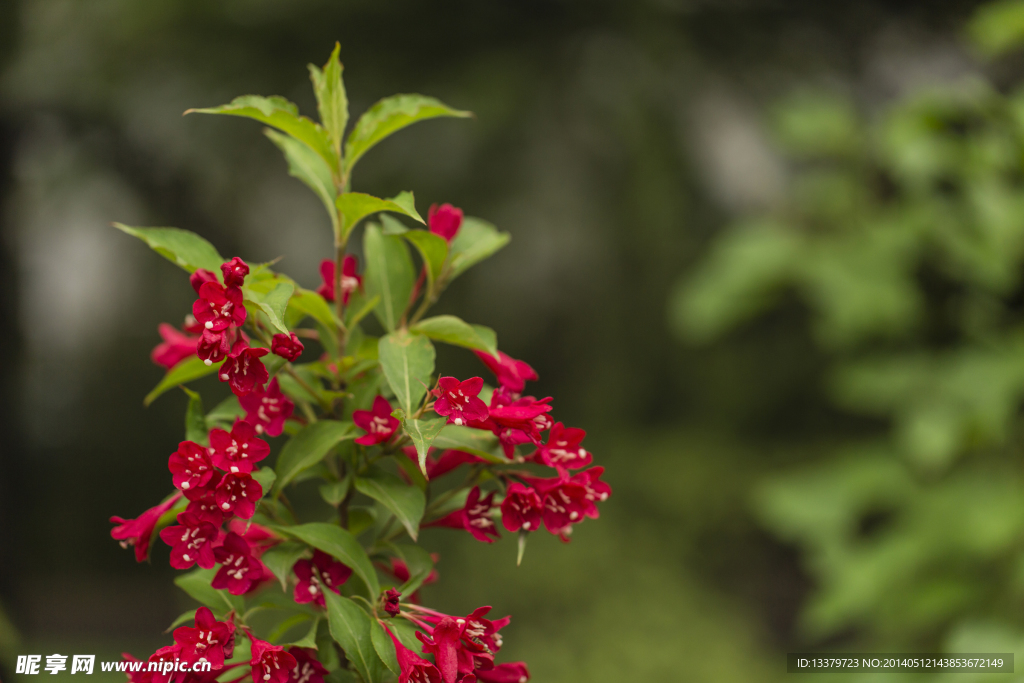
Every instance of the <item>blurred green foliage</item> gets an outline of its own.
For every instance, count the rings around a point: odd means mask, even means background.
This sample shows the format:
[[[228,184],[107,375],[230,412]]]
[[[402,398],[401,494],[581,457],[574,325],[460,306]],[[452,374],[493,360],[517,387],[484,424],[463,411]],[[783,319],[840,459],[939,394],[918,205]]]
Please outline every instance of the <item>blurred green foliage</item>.
[[[816,586],[800,618],[809,642],[855,642],[862,646],[908,651],[975,646],[992,653],[996,640],[1019,643],[1024,625],[1024,470],[1021,466],[1021,408],[1024,401],[1024,89],[1004,93],[978,78],[914,93],[875,116],[865,116],[843,98],[805,92],[782,103],[773,114],[775,141],[787,156],[788,190],[780,206],[740,221],[717,238],[703,263],[680,282],[669,308],[676,332],[694,341],[709,341],[794,297],[805,305],[816,345],[831,359],[823,381],[836,407],[874,420],[799,469],[768,477],[755,495],[758,518],[781,538],[798,546]],[[1024,39],[1024,4],[1016,2],[985,7],[970,26],[973,37],[991,54],[1003,52]]]

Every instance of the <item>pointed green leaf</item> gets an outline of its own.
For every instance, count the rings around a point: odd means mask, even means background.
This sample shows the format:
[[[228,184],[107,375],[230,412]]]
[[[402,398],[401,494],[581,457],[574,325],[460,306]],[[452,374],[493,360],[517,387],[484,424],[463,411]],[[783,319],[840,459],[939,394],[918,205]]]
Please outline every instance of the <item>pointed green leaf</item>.
[[[305,427],[287,442],[279,455],[276,466],[277,478],[275,496],[300,473],[320,462],[334,446],[346,439],[356,438],[355,428],[352,422],[341,422],[333,420],[321,420]]]
[[[446,417],[428,419],[403,419],[402,424],[405,432],[409,435],[413,442],[417,452],[420,471],[426,476],[426,459],[429,449],[446,424]]]
[[[189,399],[186,411],[185,422],[185,439],[206,446],[208,438],[208,430],[203,412],[202,400],[199,394],[182,386],[181,388],[185,392]]]
[[[345,147],[345,163],[346,173],[350,172],[360,157],[380,141],[397,131],[416,122],[437,117],[470,117],[471,112],[454,110],[436,99],[415,94],[403,94],[385,98],[379,101],[360,117],[349,136]]]
[[[289,302],[289,306],[304,315],[308,315],[326,326],[337,326],[337,318],[332,307],[321,295],[316,292],[302,288],[297,288]]]
[[[320,125],[305,117],[299,115],[296,105],[284,98],[277,96],[244,95],[237,97],[228,104],[210,108],[188,109],[185,114],[194,113],[217,114],[239,116],[253,119],[275,128],[302,142],[317,154],[329,168],[337,165],[337,158],[331,148],[327,133]]]
[[[421,223],[425,222],[415,209],[413,193],[404,191],[392,199],[382,199],[365,193],[347,192],[337,197],[335,204],[343,219],[342,235],[345,239],[361,220],[373,214],[384,211],[403,214],[413,218]]]
[[[284,322],[285,314],[291,297],[295,289],[294,285],[290,282],[280,282],[269,293],[261,294],[243,286],[243,292],[246,299],[256,304],[267,316],[271,324],[281,332],[286,334],[290,333]]]
[[[222,428],[226,426],[230,428],[236,419],[244,417],[246,412],[241,406],[236,396],[231,395],[212,409],[205,417],[205,423],[208,430],[217,427]]]
[[[224,361],[207,365],[195,355],[180,362],[168,371],[160,382],[144,399],[144,405],[148,406],[158,397],[170,389],[181,384],[215,373]]]
[[[480,219],[471,217],[466,217],[450,246],[451,256],[452,279],[457,277],[470,267],[491,256],[506,245],[510,239],[510,234],[499,232],[495,226]]]
[[[463,426],[447,425],[436,438],[433,444],[436,448],[461,450],[478,456],[490,463],[497,464],[504,464],[509,462],[503,455],[499,454],[498,443],[496,438],[492,433]]]
[[[210,242],[196,234],[186,230],[166,227],[148,228],[135,228],[114,222],[114,227],[147,243],[152,249],[180,267],[191,273],[198,269],[203,268],[218,273],[221,264],[225,261]]]
[[[370,618],[371,640],[374,648],[381,661],[390,671],[396,675],[400,675],[401,671],[397,658],[396,649],[393,642],[378,620]]]
[[[213,569],[198,569],[176,577],[173,582],[197,601],[209,607],[218,614],[224,614],[232,610],[240,613],[244,611],[244,601],[242,597],[230,595],[227,591],[212,588],[210,584],[217,570]]]
[[[285,156],[290,174],[310,187],[321,201],[330,216],[334,233],[338,233],[338,222],[336,205],[337,191],[327,162],[307,146],[290,137],[267,129],[265,133],[270,140],[281,149]]]
[[[372,644],[370,617],[353,601],[346,597],[337,595],[332,591],[324,591],[330,631],[333,638],[344,650],[346,656],[366,683],[379,683],[383,678],[383,665]]]
[[[383,212],[379,217],[382,227],[383,234],[388,235],[402,235],[410,230],[399,220]]]
[[[364,236],[364,249],[366,258],[365,281],[366,296],[380,295],[380,301],[375,309],[375,314],[386,329],[393,330],[399,325],[401,319],[409,304],[415,280],[415,274],[412,261],[407,246],[399,236],[384,236],[377,225],[369,225]]]
[[[334,156],[340,158],[341,146],[349,115],[347,97],[342,77],[343,67],[339,60],[340,44],[336,42],[334,49],[322,70],[311,64],[309,66],[310,74],[318,104],[320,120],[328,135]]]
[[[380,468],[372,467],[367,473],[355,479],[355,486],[357,490],[384,505],[403,525],[413,540],[417,538],[420,523],[424,513],[426,502],[424,492],[410,485],[398,477]]]
[[[426,393],[434,370],[435,351],[429,339],[423,335],[411,333],[405,330],[399,330],[381,338],[378,343],[379,360],[384,374],[400,405],[407,415],[414,413],[420,401]]]
[[[344,314],[346,325],[350,330],[357,325],[368,315],[375,310],[381,301],[381,296],[378,294],[369,297],[357,291],[352,294]]]
[[[323,484],[319,487],[319,491],[324,501],[333,506],[338,506],[345,498],[348,494],[351,484],[351,475],[348,475],[340,481]]]
[[[297,626],[311,620],[314,620],[314,629],[317,625],[314,618],[311,614],[302,613],[298,614],[294,614],[280,622],[267,634],[266,640],[272,643],[277,644],[284,636],[288,632]]]
[[[409,579],[398,590],[404,595],[411,595],[416,592],[434,569],[434,563],[430,553],[417,545],[405,544],[395,544],[391,546],[397,551],[406,564],[409,574]]]
[[[165,633],[170,632],[178,626],[187,623],[194,623],[194,619],[197,609],[193,609],[185,612],[178,616],[165,631]]]
[[[280,581],[282,590],[286,590],[288,578],[294,565],[307,551],[307,547],[303,544],[295,542],[285,542],[272,547],[263,554],[260,559],[273,573]]]
[[[426,266],[430,283],[436,281],[441,275],[446,260],[448,256],[448,243],[443,237],[425,230],[410,230],[401,234],[414,245],[419,252]]]
[[[334,557],[350,567],[362,580],[369,590],[371,599],[376,599],[380,592],[380,588],[376,573],[365,551],[353,535],[339,526],[326,523],[310,523],[302,525],[287,527],[276,527],[279,531],[292,535]]]
[[[317,649],[316,639],[319,623],[319,618],[315,618],[306,635],[301,639],[290,644],[292,646]]]
[[[409,329],[419,332],[435,340],[476,350],[484,351],[492,355],[497,355],[497,347],[496,334],[492,329],[478,325],[471,325],[452,315],[442,315],[424,319]]]
[[[525,552],[529,532],[525,530],[521,530],[518,537],[517,558],[516,566],[520,566]]]

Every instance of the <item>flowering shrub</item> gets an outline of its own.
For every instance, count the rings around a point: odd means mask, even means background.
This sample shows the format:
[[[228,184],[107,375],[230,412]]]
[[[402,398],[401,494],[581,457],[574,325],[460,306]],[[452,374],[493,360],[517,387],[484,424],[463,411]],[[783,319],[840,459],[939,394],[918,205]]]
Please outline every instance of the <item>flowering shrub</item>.
[[[250,117],[271,126],[265,133],[285,154],[290,173],[313,189],[331,216],[335,250],[319,269],[324,280],[314,292],[266,265],[223,258],[207,240],[181,229],[118,226],[186,270],[197,298],[181,332],[164,323],[152,359],[169,370],[145,404],[172,388],[214,373],[233,395],[206,413],[201,396],[187,388],[186,439],[167,460],[175,492],[131,521],[116,517],[112,536],[146,561],[154,534],[170,547],[170,566],[185,571],[175,582],[204,606],[179,618],[172,645],[159,649],[149,661],[212,662],[210,674],[170,672],[132,674],[132,680],[160,683],[213,680],[232,669],[258,683],[395,680],[420,683],[524,682],[530,677],[525,663],[496,663],[508,617],[488,620],[489,606],[455,617],[419,604],[419,587],[437,580],[436,555],[416,544],[421,526],[457,528],[488,544],[500,537],[499,525],[519,534],[519,562],[528,536],[542,527],[567,541],[574,525],[598,516],[597,504],[611,493],[581,442],[586,432],[553,422],[551,399],[523,395],[527,382],[538,379],[530,365],[498,351],[495,331],[449,315],[425,316],[451,281],[507,244],[508,235],[448,204],[430,207],[425,229],[411,228],[384,211],[424,224],[410,191],[387,200],[350,190],[353,167],[377,142],[409,124],[432,117],[469,115],[419,94],[384,98],[361,117],[344,139],[348,110],[337,46],[324,68],[310,67],[321,122],[300,116],[293,104],[279,97],[242,96],[223,106],[193,112]],[[479,378],[436,377],[434,341],[473,350],[497,380],[494,388]],[[296,483],[319,480],[319,495],[332,509],[331,519],[311,518],[301,499],[316,490]],[[381,222],[367,222],[363,234],[364,270],[347,248],[356,226],[379,213]],[[372,313],[385,333],[377,339],[362,328]],[[544,477],[525,462],[547,469]],[[267,438],[285,436],[273,448]]]

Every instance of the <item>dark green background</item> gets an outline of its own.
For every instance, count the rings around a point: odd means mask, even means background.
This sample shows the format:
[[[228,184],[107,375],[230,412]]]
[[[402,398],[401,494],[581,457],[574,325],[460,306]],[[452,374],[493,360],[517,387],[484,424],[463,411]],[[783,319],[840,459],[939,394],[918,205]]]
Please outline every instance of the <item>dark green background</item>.
[[[241,93],[280,94],[314,111],[304,64],[323,62],[338,39],[353,113],[394,92],[422,92],[476,113],[476,120],[426,122],[388,141],[361,163],[353,188],[383,196],[412,188],[422,212],[430,203],[450,201],[512,233],[512,245],[455,285],[440,308],[497,329],[503,350],[529,361],[541,374],[536,394],[555,396],[556,418],[589,430],[587,443],[616,491],[597,520],[581,525],[568,546],[537,534],[517,570],[512,539],[489,547],[441,530],[423,536],[441,555],[441,583],[424,591],[429,604],[453,613],[488,604],[515,617],[505,639],[504,659],[527,659],[537,681],[741,681],[781,679],[786,650],[800,647],[794,617],[809,586],[794,552],[758,529],[749,512],[749,488],[765,474],[814,457],[821,445],[879,427],[830,409],[819,384],[824,362],[806,332],[804,309],[789,304],[712,347],[694,348],[674,340],[665,321],[669,288],[698,259],[710,237],[736,214],[770,204],[780,191],[779,162],[760,125],[767,106],[795,88],[824,87],[844,92],[870,111],[916,87],[963,76],[978,68],[958,39],[973,2],[867,2],[682,0],[443,2],[9,0],[0,4],[0,285],[3,403],[0,407],[0,597],[24,642],[9,651],[146,655],[187,602],[174,586],[159,542],[152,565],[139,566],[109,538],[109,515],[133,516],[167,493],[166,457],[182,437],[183,395],[169,394],[145,410],[140,400],[161,375],[147,358],[160,321],[180,322],[193,296],[181,272],[108,224],[181,226],[207,236],[222,252],[258,262],[285,254],[281,268],[309,287],[329,246],[328,218],[252,122],[180,116],[187,107],[215,105]],[[482,372],[469,353],[442,352],[439,367],[459,376]]]

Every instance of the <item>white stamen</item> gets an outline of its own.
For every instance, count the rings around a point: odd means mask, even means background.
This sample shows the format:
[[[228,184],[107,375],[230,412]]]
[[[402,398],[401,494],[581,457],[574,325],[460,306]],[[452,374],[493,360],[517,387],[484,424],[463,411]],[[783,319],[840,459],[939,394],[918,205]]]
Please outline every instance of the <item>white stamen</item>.
[[[210,366],[212,365],[212,360],[210,359],[205,359],[204,362],[205,365]]]
[[[213,325],[212,321],[207,321],[205,324],[205,328],[208,329],[212,329]]]

